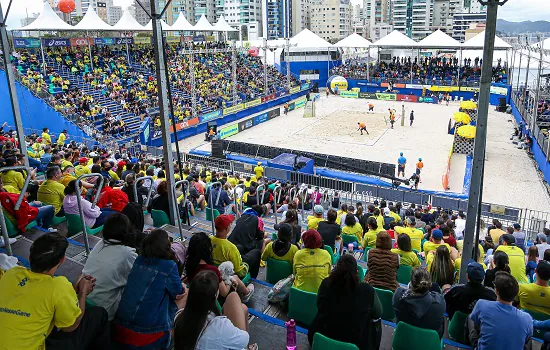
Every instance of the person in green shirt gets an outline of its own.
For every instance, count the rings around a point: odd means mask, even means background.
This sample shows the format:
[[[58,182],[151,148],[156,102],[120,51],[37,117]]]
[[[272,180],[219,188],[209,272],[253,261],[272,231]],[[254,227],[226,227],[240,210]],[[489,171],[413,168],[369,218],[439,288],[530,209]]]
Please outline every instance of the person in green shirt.
[[[413,267],[420,266],[421,262],[415,252],[412,251],[411,240],[409,236],[404,234],[398,236],[397,241],[398,248],[396,250],[395,248],[390,251],[397,254],[400,256],[400,265],[405,265]]]
[[[279,227],[276,240],[267,244],[267,245],[262,253],[261,260],[266,261],[270,258],[277,260],[286,261],[292,266],[295,254],[298,250],[298,246],[291,244],[291,240],[293,229],[291,225],[287,223],[282,223]]]
[[[65,186],[58,181],[62,178],[62,172],[58,166],[53,166],[48,168],[46,172],[46,176],[47,180],[41,184],[38,190],[37,196],[37,200],[44,204],[53,205],[56,216],[60,217],[64,216],[63,205],[63,200],[65,196],[64,192]]]

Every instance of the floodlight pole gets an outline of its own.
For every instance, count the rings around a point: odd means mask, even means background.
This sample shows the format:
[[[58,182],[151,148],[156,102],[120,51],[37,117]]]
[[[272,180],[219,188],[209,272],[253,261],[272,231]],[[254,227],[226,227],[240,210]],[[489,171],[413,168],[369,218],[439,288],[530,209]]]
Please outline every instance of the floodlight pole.
[[[195,73],[194,62],[194,52],[193,47],[192,48],[193,42],[192,41],[188,43],[190,47],[189,50],[189,66],[190,74],[191,94],[191,98],[192,114],[194,118],[197,117],[197,111],[196,94],[197,96],[196,85]]]
[[[13,72],[13,67],[10,58],[10,52],[11,52],[8,40],[8,35],[6,27],[6,19],[3,14],[1,3],[0,5],[0,46],[3,53],[4,67],[10,97],[12,113],[13,113],[17,137],[20,151],[23,156],[25,167],[29,167],[29,163],[27,155],[27,149],[25,143],[25,137],[17,93],[14,73]],[[8,7],[8,13],[10,8]],[[11,7],[11,0],[10,5]]]
[[[480,85],[480,91],[478,105],[478,112],[474,145],[471,184],[468,202],[466,225],[464,233],[464,242],[460,272],[460,283],[467,283],[466,273],[468,264],[472,257],[473,248],[477,251],[479,245],[478,241],[474,242],[479,233],[479,226],[480,210],[482,198],[483,182],[483,173],[485,160],[487,125],[490,91],[490,87],[492,79],[492,67],[498,6],[506,4],[507,0],[479,0],[480,3],[487,6],[487,16],[483,60]]]
[[[517,83],[516,90],[519,90],[519,84],[521,72],[521,68],[522,56],[523,56],[522,52],[523,52],[521,44],[521,36],[518,36],[519,49],[520,55],[518,68],[517,79]]]
[[[285,49],[286,73],[287,87],[290,91],[291,87],[290,66],[290,61],[289,63],[290,55],[290,42],[288,36],[286,39]]]
[[[264,76],[264,95],[268,95],[268,86],[267,67],[267,40],[265,37],[263,40],[264,64],[263,68]]]
[[[530,61],[531,55],[528,38],[526,40],[527,44],[526,47],[528,52],[527,55],[527,65],[526,70],[525,83],[524,90],[522,95],[523,97],[523,101],[525,101],[527,90],[528,78],[530,66]]]
[[[232,77],[232,98],[233,104],[234,106],[237,102],[237,75],[236,52],[236,44],[235,40],[232,40],[231,45],[231,55]]]
[[[541,80],[540,76],[542,71],[543,53],[543,44],[542,39],[540,35],[538,35],[538,48],[540,53],[538,70],[536,86],[535,94],[535,98],[533,110],[533,115],[531,127],[530,127],[532,132],[534,132],[536,124],[538,109],[538,104],[540,93],[540,80]]]

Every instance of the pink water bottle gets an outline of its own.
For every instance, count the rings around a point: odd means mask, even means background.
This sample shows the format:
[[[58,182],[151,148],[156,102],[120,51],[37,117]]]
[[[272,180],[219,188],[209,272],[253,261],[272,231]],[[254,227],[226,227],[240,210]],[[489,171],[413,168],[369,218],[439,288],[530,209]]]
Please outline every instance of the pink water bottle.
[[[353,254],[354,250],[354,246],[353,243],[349,243],[348,246],[348,253]]]
[[[287,332],[286,349],[289,350],[296,350],[296,324],[295,322],[292,318],[291,320],[285,323],[286,329],[287,327]]]

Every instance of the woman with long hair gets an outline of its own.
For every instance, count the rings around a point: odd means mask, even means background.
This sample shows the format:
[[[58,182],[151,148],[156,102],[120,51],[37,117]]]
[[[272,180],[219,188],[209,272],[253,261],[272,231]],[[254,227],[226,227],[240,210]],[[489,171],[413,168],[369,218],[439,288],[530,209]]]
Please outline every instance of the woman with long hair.
[[[444,290],[448,288],[453,284],[454,280],[454,265],[451,259],[450,253],[448,248],[444,245],[438,247],[433,255],[433,261],[428,257],[432,264],[428,264],[428,271],[430,272],[432,281],[436,283]]]
[[[249,342],[248,325],[248,308],[242,304],[239,297],[234,293],[229,294],[223,306],[223,313],[219,312],[216,303],[219,283],[215,271],[205,270],[198,273],[191,282],[187,301],[185,309],[177,316],[174,334],[174,340],[175,350],[242,349],[247,347]]]
[[[342,234],[351,235],[357,237],[357,240],[358,244],[362,241],[363,237],[363,229],[360,223],[359,222],[358,223],[354,214],[348,213],[345,217],[345,222],[344,220],[345,225],[342,229]]]
[[[402,234],[398,236],[397,241],[398,249],[392,249],[391,252],[398,254],[400,257],[400,265],[407,265],[413,267],[420,266],[421,264],[419,259],[415,252],[412,251],[411,241],[409,236],[406,234]]]
[[[299,217],[297,212],[296,209],[290,209],[290,205],[289,204],[289,208],[285,213],[284,219],[282,223],[286,223],[291,225],[293,229],[293,232],[291,240],[292,244],[293,244],[297,245],[301,238],[301,226],[299,221]]]
[[[298,250],[298,248],[291,241],[293,233],[293,229],[291,225],[287,223],[283,223],[278,226],[277,238],[275,241],[268,243],[262,253],[261,260],[265,261],[269,258],[285,261],[292,265],[293,263],[294,256]]]
[[[322,282],[317,295],[317,302],[318,312],[308,331],[308,338],[311,345],[315,333],[318,332],[330,338],[340,341],[354,344],[361,349],[378,349],[381,338],[380,321],[373,322],[382,316],[382,306],[372,286],[366,283],[360,283],[358,276],[358,265],[352,254],[344,254],[340,258],[330,276]]]
[[[529,278],[529,280],[532,284],[534,282],[535,272],[538,262],[538,248],[534,245],[528,249],[528,254],[526,258],[527,263],[526,264],[526,274]]]

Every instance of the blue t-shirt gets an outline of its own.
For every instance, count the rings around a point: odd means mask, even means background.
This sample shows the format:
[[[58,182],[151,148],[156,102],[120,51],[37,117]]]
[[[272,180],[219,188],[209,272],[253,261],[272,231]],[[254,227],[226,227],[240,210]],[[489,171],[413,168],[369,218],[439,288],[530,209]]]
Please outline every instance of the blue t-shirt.
[[[406,158],[402,156],[401,155],[398,159],[398,164],[403,165],[406,163]]]
[[[478,343],[478,350],[493,349],[523,349],[526,340],[533,335],[533,321],[530,315],[512,306],[495,301],[479,300],[476,304],[470,316],[474,323],[480,326],[481,331]]]

